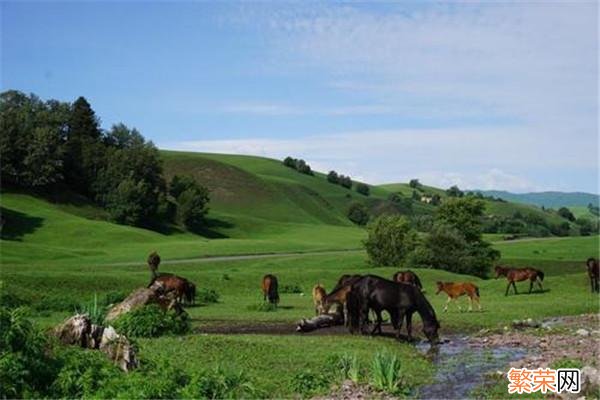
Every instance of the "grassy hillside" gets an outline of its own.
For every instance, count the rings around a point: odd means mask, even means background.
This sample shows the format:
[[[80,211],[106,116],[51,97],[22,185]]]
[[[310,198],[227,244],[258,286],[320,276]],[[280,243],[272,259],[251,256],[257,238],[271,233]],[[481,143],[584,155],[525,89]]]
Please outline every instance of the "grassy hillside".
[[[59,263],[95,265],[119,261],[139,261],[142,266],[149,251],[157,250],[168,259],[199,257],[211,255],[342,249],[359,247],[364,231],[353,226],[275,222],[267,223],[262,219],[247,216],[244,222],[253,226],[252,238],[213,239],[178,230],[162,233],[90,219],[71,211],[71,207],[53,203],[24,194],[3,192],[1,196],[2,214],[6,219],[0,244],[1,265],[20,264],[45,265],[49,263]]]
[[[563,206],[586,206],[591,203],[597,205],[600,200],[597,194],[578,192],[557,192],[551,191],[545,192],[519,193],[513,193],[505,191],[478,191],[488,196],[498,197],[508,201],[522,203],[554,208],[559,208]]]

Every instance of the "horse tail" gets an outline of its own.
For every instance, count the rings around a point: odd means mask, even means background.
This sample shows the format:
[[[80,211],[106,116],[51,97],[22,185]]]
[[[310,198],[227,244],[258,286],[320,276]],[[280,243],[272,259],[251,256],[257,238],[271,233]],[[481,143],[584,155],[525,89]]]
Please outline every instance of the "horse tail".
[[[541,282],[542,281],[544,280],[544,275],[543,271],[539,270],[537,271],[538,275],[539,278]]]

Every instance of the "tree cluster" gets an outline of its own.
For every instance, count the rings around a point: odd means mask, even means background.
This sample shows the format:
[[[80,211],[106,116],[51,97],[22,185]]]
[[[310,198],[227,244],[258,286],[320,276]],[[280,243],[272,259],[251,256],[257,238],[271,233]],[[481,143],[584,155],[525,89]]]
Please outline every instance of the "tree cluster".
[[[356,188],[356,192],[357,192],[365,196],[369,196],[370,194],[370,188],[367,184],[361,183],[357,183]]]
[[[368,225],[368,238],[363,242],[372,264],[380,266],[397,266],[404,265],[416,267],[438,268],[458,273],[469,274],[486,277],[494,261],[499,258],[499,252],[493,249],[489,243],[483,240],[481,219],[484,209],[484,202],[473,198],[457,198],[448,201],[441,205],[433,221],[427,224],[431,228],[425,237],[419,240],[415,231],[406,218],[398,215],[383,215]]]
[[[350,204],[348,209],[347,214],[348,219],[354,223],[361,226],[366,225],[369,220],[369,213],[366,206],[359,202],[354,202]]]
[[[289,156],[283,160],[283,164],[288,167],[296,170],[301,173],[309,175],[314,175],[314,173],[311,168],[306,162],[306,160],[293,158]]]
[[[8,91],[0,94],[0,156],[2,163],[0,169],[3,186],[28,189],[43,193],[66,189],[84,196],[107,210],[112,219],[119,223],[148,227],[155,227],[171,222],[176,204],[169,196],[167,185],[162,175],[162,166],[157,148],[143,137],[135,128],[131,129],[122,123],[114,125],[107,131],[101,129],[99,119],[86,99],[80,96],[73,104],[54,100],[43,101],[34,95],[26,95],[17,91]],[[203,196],[201,202],[207,203],[207,196]]]
[[[335,184],[338,184],[345,188],[349,189],[352,187],[353,183],[350,177],[339,174],[335,171],[334,172],[333,170],[328,173],[327,178],[328,182]]]

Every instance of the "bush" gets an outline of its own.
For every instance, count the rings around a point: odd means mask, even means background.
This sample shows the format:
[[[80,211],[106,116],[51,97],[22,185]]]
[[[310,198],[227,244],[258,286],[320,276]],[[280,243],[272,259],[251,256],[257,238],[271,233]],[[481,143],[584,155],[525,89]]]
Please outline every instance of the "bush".
[[[339,175],[338,181],[341,186],[348,189],[352,188],[352,185],[353,183],[350,177],[349,176]]]
[[[190,381],[179,393],[177,397],[200,399],[223,399],[246,398],[259,398],[265,395],[259,392],[247,376],[244,371],[228,370],[218,366],[211,370],[206,370],[193,376]]]
[[[9,309],[3,306],[0,309],[0,398],[42,397],[47,391],[56,371],[53,361],[47,349],[49,344],[43,332],[39,329],[27,318],[27,314],[24,308]]]
[[[363,204],[358,202],[353,202],[349,207],[347,212],[347,216],[349,220],[358,225],[366,225],[369,220],[369,214],[367,208]]]
[[[497,251],[493,249],[485,242],[478,242],[468,243],[462,233],[456,229],[448,225],[437,223],[419,246],[412,252],[408,258],[411,265],[420,267],[442,269],[455,273],[475,275],[482,277],[486,277],[494,261],[497,257]]]
[[[174,176],[170,184],[170,192],[172,196],[176,198],[177,204],[177,210],[176,212],[178,221],[189,229],[195,231],[201,230],[205,223],[205,217],[208,212],[209,194],[209,190],[196,182],[193,178],[184,176]]]
[[[106,355],[98,351],[86,350],[75,347],[66,347],[58,353],[58,361],[60,365],[60,369],[51,387],[52,397],[59,398],[75,398],[88,397],[93,395],[111,380],[117,378],[121,375],[121,371],[107,359]]]
[[[464,196],[464,192],[463,192],[455,185],[446,190],[446,194],[450,197],[462,197]]]
[[[338,174],[334,171],[333,170],[329,172],[327,176],[327,181],[334,184],[338,184],[339,183],[339,179]]]
[[[220,297],[219,293],[212,289],[202,288],[196,292],[196,301],[200,303],[216,303],[218,302]]]
[[[562,217],[572,222],[575,221],[575,217],[571,211],[566,207],[562,207],[558,210],[558,214]]]
[[[403,387],[404,383],[402,377],[401,364],[397,356],[387,353],[377,353],[373,359],[370,372],[370,382],[373,387],[377,389],[394,395],[403,394],[407,394],[407,390]]]
[[[409,187],[416,189],[420,188],[421,186],[421,184],[418,179],[411,179],[409,183]]]
[[[114,321],[114,326],[117,331],[129,337],[156,337],[168,334],[182,334],[190,331],[190,322],[187,314],[176,315],[172,312],[165,312],[158,306],[153,304],[144,306],[133,310],[123,315]]]
[[[404,260],[407,255],[414,250],[417,242],[416,232],[411,228],[407,219],[401,216],[391,215],[385,215],[379,217],[368,226],[368,238],[363,242],[370,260],[372,264],[380,266],[399,266]]]
[[[356,187],[356,191],[361,194],[365,196],[369,196],[370,192],[370,187],[367,185],[363,183],[358,183]]]
[[[296,374],[292,377],[291,387],[295,392],[305,396],[313,394],[318,391],[328,388],[330,384],[328,379],[321,373],[314,373],[310,371],[304,371]]]

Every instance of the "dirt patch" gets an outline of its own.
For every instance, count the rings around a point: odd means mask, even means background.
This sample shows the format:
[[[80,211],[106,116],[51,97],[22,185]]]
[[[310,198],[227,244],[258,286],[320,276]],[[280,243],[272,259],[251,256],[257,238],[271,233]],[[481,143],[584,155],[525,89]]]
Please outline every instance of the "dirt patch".
[[[398,397],[391,396],[383,393],[372,390],[369,385],[360,385],[346,379],[338,388],[334,388],[331,393],[326,396],[314,397],[313,400],[344,400],[367,399],[378,399],[387,400],[398,399]]]

